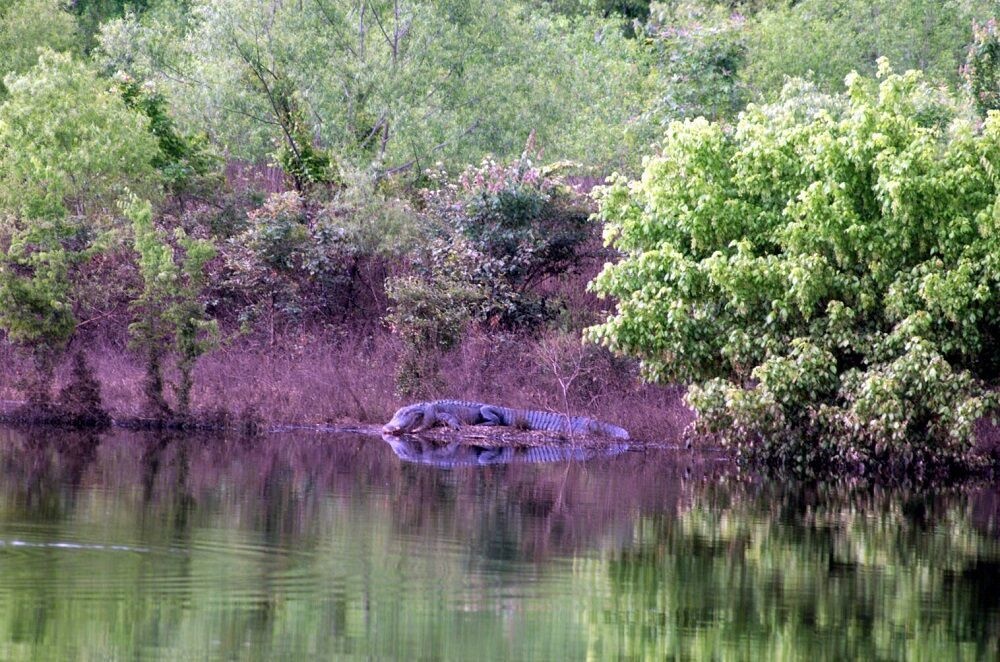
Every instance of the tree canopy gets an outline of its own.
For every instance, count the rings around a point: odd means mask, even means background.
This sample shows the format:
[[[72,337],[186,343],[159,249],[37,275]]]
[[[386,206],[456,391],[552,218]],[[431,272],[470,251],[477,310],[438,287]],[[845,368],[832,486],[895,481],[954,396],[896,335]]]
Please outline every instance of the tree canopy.
[[[615,134],[639,108],[643,57],[637,43],[622,36],[618,21],[588,14],[577,18],[534,12],[519,2],[482,3],[471,0],[443,2],[347,2],[343,0],[312,0],[302,3],[275,3],[256,0],[194,1],[182,20],[171,6],[105,24],[101,39],[103,64],[110,69],[124,68],[139,79],[154,78],[188,103],[177,111],[189,122],[205,127],[231,153],[253,159],[282,148],[298,151],[318,140],[339,159],[363,167],[375,162],[387,170],[406,168],[418,173],[438,160],[476,162],[487,152],[509,154],[520,148],[532,128],[554,156],[591,161],[625,159]]]
[[[602,194],[600,215],[607,240],[624,254],[618,264],[608,265],[593,283],[594,290],[617,299],[617,314],[589,331],[590,338],[640,359],[648,379],[694,383],[687,398],[700,415],[699,430],[717,436],[743,453],[794,467],[832,461],[857,465],[889,455],[906,464],[965,458],[974,441],[973,424],[996,404],[988,386],[998,378],[1000,247],[998,243],[1000,115],[991,114],[983,124],[963,113],[951,95],[927,84],[917,71],[894,75],[883,61],[878,82],[855,74],[848,77],[846,94],[828,97],[809,85],[790,84],[777,104],[748,107],[735,127],[698,119],[670,125],[661,154],[648,160],[640,180],[616,179]]]

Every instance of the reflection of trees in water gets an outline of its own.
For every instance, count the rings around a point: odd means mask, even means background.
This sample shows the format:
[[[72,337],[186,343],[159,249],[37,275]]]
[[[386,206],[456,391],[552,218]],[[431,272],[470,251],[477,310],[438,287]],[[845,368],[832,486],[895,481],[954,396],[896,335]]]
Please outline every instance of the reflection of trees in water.
[[[960,651],[973,659],[987,659],[1000,647],[1000,547],[994,535],[996,519],[975,521],[983,501],[995,502],[995,492],[978,490],[931,494],[901,490],[888,491],[857,485],[814,487],[720,481],[701,486],[691,507],[677,518],[649,519],[642,542],[587,570],[610,579],[612,601],[596,594],[589,607],[588,621],[603,649],[590,652],[599,657],[624,645],[650,656],[677,655],[773,659],[777,657],[855,659],[919,657],[952,659]],[[633,616],[625,628],[611,615],[625,609]]]
[[[142,476],[145,508],[159,513],[155,521],[167,519],[163,510],[170,506],[187,513],[192,507],[179,508],[185,497],[194,503],[195,526],[213,525],[204,516],[266,534],[266,543],[279,547],[287,543],[301,546],[321,536],[318,527],[330,499],[370,513],[370,517],[390,523],[396,534],[412,537],[470,541],[475,552],[489,556],[539,559],[587,547],[611,532],[626,537],[630,515],[636,508],[675,511],[685,499],[685,464],[678,464],[676,458],[633,454],[608,462],[494,466],[445,472],[429,467],[402,464],[380,441],[364,436],[283,436],[247,442],[192,438],[172,439],[167,443],[144,435],[127,433],[110,436],[102,445],[102,477],[119,492]],[[694,462],[695,472],[711,472],[713,462]],[[137,455],[136,446],[147,450]]]
[[[3,504],[10,517],[16,511],[29,513],[37,520],[54,521],[61,519],[73,506],[73,502],[86,470],[94,459],[100,437],[92,431],[57,431],[42,427],[19,432],[0,428],[0,476],[13,478],[0,483]]]
[[[61,652],[60,644],[90,641],[96,623],[120,623],[114,651],[140,651],[150,630],[177,657],[200,657],[209,639],[237,657],[248,641],[261,658],[296,651],[340,651],[391,658],[450,641],[456,655],[531,639],[524,633],[537,626],[557,645],[590,646],[565,652],[605,659],[627,650],[630,657],[841,658],[902,657],[908,653],[953,658],[961,641],[971,657],[989,657],[1000,637],[1000,551],[997,492],[981,488],[931,494],[857,486],[805,487],[740,479],[713,458],[684,453],[632,454],[584,463],[496,465],[445,471],[400,461],[379,439],[357,436],[282,436],[250,441],[115,432],[96,438],[0,432],[0,507],[9,520],[53,522],[66,540],[95,529],[160,553],[155,571],[172,577],[168,587],[147,584],[149,556],[116,556],[106,577],[120,581],[115,600],[99,607],[73,599],[73,586],[59,581],[69,569],[56,563],[26,569],[32,597],[0,617],[0,633],[20,631],[33,622],[36,639]],[[530,607],[509,596],[495,614],[504,583],[524,582],[527,575],[540,593]],[[565,585],[572,580],[573,597],[544,591],[547,582]],[[218,601],[234,585],[240,588],[231,604]],[[547,564],[552,558],[571,558],[572,564]]]
[[[660,454],[653,456],[631,453],[614,458],[556,464],[494,464],[481,467],[461,467],[448,471],[400,462],[401,480],[393,489],[395,525],[402,535],[418,538],[436,534],[446,539],[468,541],[478,558],[534,560],[539,562],[552,555],[569,554],[600,543],[629,538],[632,517],[636,511],[676,511],[686,499],[689,466],[701,474],[713,472],[715,463],[692,459],[688,454]]]

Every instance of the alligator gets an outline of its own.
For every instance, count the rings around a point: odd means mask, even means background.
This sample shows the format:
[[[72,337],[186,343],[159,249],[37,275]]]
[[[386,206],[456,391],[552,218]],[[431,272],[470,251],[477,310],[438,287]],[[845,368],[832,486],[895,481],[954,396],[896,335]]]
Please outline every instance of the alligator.
[[[443,425],[458,430],[462,425],[511,426],[528,430],[550,431],[573,435],[594,435],[625,439],[629,438],[628,431],[615,425],[586,417],[570,416],[537,410],[517,409],[481,403],[452,400],[440,400],[413,404],[399,409],[383,428],[384,433],[392,435],[425,431],[437,425]]]
[[[628,444],[618,443],[598,449],[564,446],[546,446],[519,448],[510,446],[498,447],[486,447],[461,443],[457,441],[442,445],[412,437],[388,435],[382,436],[400,459],[409,462],[433,466],[444,469],[453,469],[457,467],[520,463],[543,463],[577,461],[584,461],[600,457],[611,457],[626,452],[629,448]]]

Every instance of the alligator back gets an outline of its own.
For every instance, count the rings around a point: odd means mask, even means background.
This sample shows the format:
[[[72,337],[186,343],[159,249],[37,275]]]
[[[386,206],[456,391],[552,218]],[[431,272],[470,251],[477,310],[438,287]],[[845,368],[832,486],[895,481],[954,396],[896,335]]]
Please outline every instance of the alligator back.
[[[624,429],[615,425],[587,417],[574,416],[570,417],[554,412],[537,410],[513,408],[461,400],[441,400],[423,404],[431,404],[439,411],[447,412],[460,409],[476,408],[485,413],[475,424],[491,424],[490,414],[497,414],[500,420],[492,424],[497,424],[530,430],[554,432],[573,435],[591,435],[606,436],[621,439],[628,439],[630,434]]]

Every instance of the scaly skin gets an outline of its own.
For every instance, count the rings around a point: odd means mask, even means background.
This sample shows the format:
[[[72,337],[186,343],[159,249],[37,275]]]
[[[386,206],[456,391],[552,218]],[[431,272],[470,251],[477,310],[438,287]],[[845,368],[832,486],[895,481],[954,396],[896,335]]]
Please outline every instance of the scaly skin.
[[[559,433],[607,436],[620,439],[628,439],[628,432],[617,426],[585,417],[569,417],[552,412],[511,408],[474,402],[450,400],[442,400],[415,404],[399,409],[390,421],[383,428],[383,432],[394,435],[424,431],[438,425],[444,425],[456,430],[463,425],[511,426],[531,430],[551,431]]]

